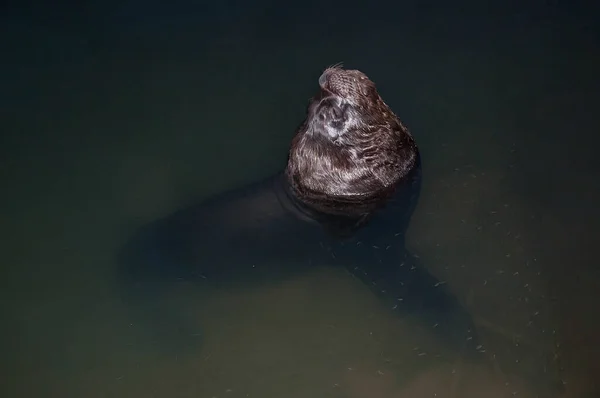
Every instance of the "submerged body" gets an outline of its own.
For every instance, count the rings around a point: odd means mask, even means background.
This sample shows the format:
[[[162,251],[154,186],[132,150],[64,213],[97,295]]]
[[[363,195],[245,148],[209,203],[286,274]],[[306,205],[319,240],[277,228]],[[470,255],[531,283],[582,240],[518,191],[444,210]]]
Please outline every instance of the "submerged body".
[[[405,234],[419,196],[421,181],[421,166],[419,152],[412,136],[380,98],[373,83],[361,72],[330,68],[319,79],[321,90],[311,101],[306,119],[300,127],[292,143],[287,167],[284,171],[261,182],[216,196],[142,228],[119,252],[120,273],[127,299],[145,314],[149,328],[168,332],[163,338],[177,340],[196,332],[187,328],[184,318],[171,309],[165,311],[160,302],[161,295],[181,281],[194,281],[198,286],[225,289],[237,286],[257,286],[274,283],[315,267],[342,266],[359,278],[380,297],[387,306],[401,316],[411,315],[436,328],[441,337],[461,348],[471,339],[472,327],[470,318],[455,298],[405,249]]]

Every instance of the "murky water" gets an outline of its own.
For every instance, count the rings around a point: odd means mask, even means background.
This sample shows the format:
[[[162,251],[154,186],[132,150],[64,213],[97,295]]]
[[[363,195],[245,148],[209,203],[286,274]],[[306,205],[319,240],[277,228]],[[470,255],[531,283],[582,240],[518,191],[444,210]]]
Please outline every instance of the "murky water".
[[[499,14],[448,10],[366,8],[359,23],[355,9],[306,4],[304,9],[278,10],[274,3],[260,6],[163,7],[129,3],[122,6],[76,11],[62,23],[35,15],[4,16],[1,141],[2,205],[2,373],[1,395],[7,397],[505,397],[591,397],[600,392],[597,382],[600,326],[595,317],[600,277],[595,256],[600,188],[594,142],[598,121],[600,52],[589,20],[574,17],[549,4],[534,11],[505,9]],[[410,228],[408,244],[432,274],[445,283],[473,315],[487,362],[475,365],[455,355],[427,355],[443,349],[442,343],[415,321],[394,317],[364,285],[342,270],[314,271],[266,287],[211,291],[209,301],[191,286],[182,286],[167,299],[197,323],[202,342],[177,355],[160,349],[135,323],[118,293],[115,253],[136,228],[216,192],[264,178],[283,166],[290,140],[323,67],[339,61],[364,71],[376,82],[383,97],[412,130],[422,150],[424,175],[422,196]]]

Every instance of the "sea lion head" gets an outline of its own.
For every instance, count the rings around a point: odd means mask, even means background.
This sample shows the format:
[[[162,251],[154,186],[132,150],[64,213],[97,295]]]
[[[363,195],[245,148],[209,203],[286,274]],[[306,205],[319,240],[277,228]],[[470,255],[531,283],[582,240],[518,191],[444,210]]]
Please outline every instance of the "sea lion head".
[[[338,65],[326,69],[318,79],[319,90],[309,103],[306,118],[299,127],[292,141],[286,171],[286,178],[291,191],[297,200],[312,210],[329,215],[361,219],[383,205],[393,193],[395,188],[409,173],[415,165],[418,154],[417,147],[411,134],[380,96],[374,83],[361,71],[344,69]]]

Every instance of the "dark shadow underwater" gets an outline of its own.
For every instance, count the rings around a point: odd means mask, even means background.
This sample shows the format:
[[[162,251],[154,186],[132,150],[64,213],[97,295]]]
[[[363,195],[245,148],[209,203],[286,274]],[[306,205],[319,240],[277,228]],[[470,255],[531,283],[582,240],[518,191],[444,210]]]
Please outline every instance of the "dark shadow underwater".
[[[154,336],[154,344],[165,349],[192,350],[199,341],[196,330],[176,308],[166,307],[160,298],[179,283],[192,283],[199,289],[206,288],[230,289],[242,286],[258,288],[262,285],[271,284],[318,267],[344,267],[363,282],[398,316],[409,316],[433,327],[442,340],[468,356],[476,353],[476,336],[470,316],[454,296],[449,293],[444,283],[436,279],[405,247],[405,233],[418,198],[421,182],[421,169],[417,167],[413,182],[400,192],[365,225],[348,236],[326,230],[321,224],[298,214],[282,183],[282,174],[252,185],[215,196],[140,228],[118,253],[119,275],[125,300],[136,320]]]

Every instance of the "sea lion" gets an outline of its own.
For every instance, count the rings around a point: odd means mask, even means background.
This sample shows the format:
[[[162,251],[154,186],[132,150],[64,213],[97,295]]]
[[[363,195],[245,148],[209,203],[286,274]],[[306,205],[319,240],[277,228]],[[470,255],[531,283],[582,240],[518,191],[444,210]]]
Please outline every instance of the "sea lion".
[[[160,311],[160,293],[174,282],[184,280],[219,288],[241,284],[252,286],[277,281],[313,267],[337,265],[344,266],[363,281],[400,315],[413,315],[437,328],[440,336],[462,346],[473,330],[469,315],[432,275],[405,249],[405,234],[419,196],[422,176],[420,155],[414,137],[380,96],[374,83],[362,72],[335,66],[326,69],[319,78],[319,90],[309,103],[306,117],[293,136],[286,167],[278,174],[256,183],[215,196],[141,228],[119,251],[120,276],[129,303],[136,303],[153,323],[147,327],[181,332],[183,336],[197,331],[187,329],[184,320],[173,311]]]

